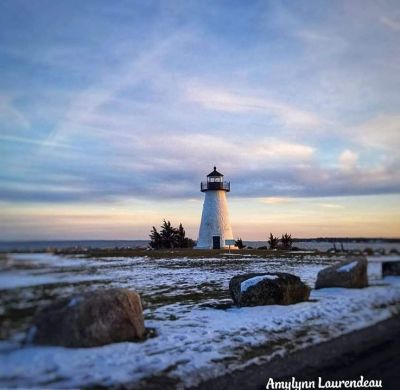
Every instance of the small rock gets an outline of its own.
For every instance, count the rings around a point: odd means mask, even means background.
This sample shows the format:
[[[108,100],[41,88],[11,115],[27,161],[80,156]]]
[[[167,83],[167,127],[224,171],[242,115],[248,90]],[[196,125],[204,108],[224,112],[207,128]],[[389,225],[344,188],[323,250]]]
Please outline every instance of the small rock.
[[[35,344],[48,345],[56,345],[68,347],[90,347],[125,341],[133,341],[143,339],[145,332],[143,315],[140,297],[137,293],[126,289],[106,289],[99,290],[68,298],[59,300],[45,307],[34,316],[32,328],[28,331],[28,339]]]
[[[322,269],[318,274],[315,288],[317,289],[331,287],[356,288],[368,287],[367,262],[366,258],[359,258],[347,259],[338,264]]]
[[[275,305],[288,305],[308,300],[310,292],[310,288],[302,282],[300,278],[294,275],[286,273],[273,273],[263,274],[251,273],[249,274],[239,275],[232,278],[229,284],[229,289],[233,300],[237,305],[242,306]]]

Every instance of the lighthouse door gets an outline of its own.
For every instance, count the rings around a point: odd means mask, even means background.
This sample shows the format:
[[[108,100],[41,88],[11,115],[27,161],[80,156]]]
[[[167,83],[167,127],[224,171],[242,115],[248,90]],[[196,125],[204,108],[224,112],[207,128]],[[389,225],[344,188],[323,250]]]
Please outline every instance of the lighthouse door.
[[[221,247],[220,240],[220,236],[213,236],[213,249],[220,249]]]

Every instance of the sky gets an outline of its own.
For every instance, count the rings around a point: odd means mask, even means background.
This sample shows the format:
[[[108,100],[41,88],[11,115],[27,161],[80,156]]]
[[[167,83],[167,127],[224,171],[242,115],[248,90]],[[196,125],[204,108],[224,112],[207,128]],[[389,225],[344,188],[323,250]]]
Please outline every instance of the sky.
[[[228,201],[233,234],[246,240],[264,240],[269,233],[290,233],[295,237],[343,236],[356,237],[400,237],[400,4],[397,0],[225,1],[104,1],[0,0],[0,240],[69,239],[147,239],[152,225],[159,226],[164,218],[175,224],[183,223],[189,236],[197,239],[203,199],[199,184],[215,165],[231,183]]]

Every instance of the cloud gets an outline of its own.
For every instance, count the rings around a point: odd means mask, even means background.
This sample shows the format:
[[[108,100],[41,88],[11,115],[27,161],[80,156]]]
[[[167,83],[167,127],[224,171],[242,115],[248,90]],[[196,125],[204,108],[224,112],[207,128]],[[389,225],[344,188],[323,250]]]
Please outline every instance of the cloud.
[[[376,166],[372,168],[355,167],[351,169],[338,169],[320,166],[311,149],[305,145],[280,145],[277,150],[283,149],[287,154],[276,153],[276,149],[267,143],[261,148],[257,141],[243,143],[233,140],[226,141],[222,138],[199,135],[191,139],[190,135],[180,141],[178,136],[165,139],[154,137],[147,143],[137,144],[133,143],[117,153],[104,153],[104,161],[92,160],[89,152],[84,156],[74,157],[74,151],[61,158],[59,152],[54,151],[54,156],[47,154],[47,160],[25,168],[21,176],[14,177],[12,181],[2,178],[1,183],[0,200],[18,202],[77,203],[94,202],[113,202],[119,199],[141,199],[156,200],[191,199],[200,197],[199,183],[215,164],[231,183],[231,192],[229,196],[263,198],[266,204],[278,204],[295,197],[348,196],[356,195],[400,193],[400,180],[399,169],[395,166]],[[355,160],[351,153],[343,153],[341,160],[353,163]],[[297,147],[301,151],[297,156],[289,152]],[[51,164],[44,169],[41,164]]]
[[[392,30],[396,31],[400,31],[400,20],[396,20],[387,16],[383,16],[379,19],[381,23]]]
[[[385,149],[389,151],[397,151],[400,146],[400,114],[379,114],[370,119],[350,129],[349,133],[354,140],[364,146],[370,148],[381,149]]]
[[[286,142],[279,139],[271,138],[267,137],[258,139],[244,139],[238,135],[234,135],[227,137],[216,135],[200,134],[202,133],[192,134],[172,134],[168,136],[168,143],[161,135],[148,136],[140,140],[136,139],[137,143],[127,146],[128,151],[130,148],[142,151],[142,156],[151,161],[154,157],[157,158],[164,156],[165,160],[171,161],[176,160],[196,163],[200,166],[204,166],[204,162],[209,160],[220,161],[228,165],[233,165],[243,164],[247,166],[250,164],[263,164],[287,161],[300,161],[309,160],[314,155],[314,148],[308,145],[291,142]]]
[[[42,140],[34,139],[30,137],[13,136],[9,135],[1,135],[0,133],[0,140],[7,142],[15,143],[19,143],[35,145],[42,147],[58,148],[73,149],[74,149],[74,147],[66,143],[62,143],[50,142],[46,140]]]
[[[352,151],[347,149],[341,153],[338,160],[340,169],[344,171],[353,171],[356,166],[359,158],[358,154]]]
[[[109,18],[101,5],[90,5],[91,24],[87,24],[87,17],[65,3],[66,13],[54,6],[51,16],[39,7],[32,7],[32,19],[19,30],[9,24],[3,68],[9,77],[4,77],[1,83],[19,91],[18,100],[3,100],[0,104],[9,122],[13,122],[12,134],[6,134],[8,157],[1,156],[0,198],[13,201],[86,202],[124,198],[169,199],[199,198],[198,184],[215,164],[232,182],[231,196],[265,198],[267,203],[296,196],[304,197],[393,193],[400,192],[398,148],[399,144],[399,114],[397,42],[384,39],[395,34],[384,29],[372,30],[369,21],[376,21],[379,13],[363,8],[357,18],[360,6],[345,5],[355,10],[339,13],[334,2],[324,9],[323,17],[318,7],[306,4],[270,5],[267,15],[246,8],[246,18],[231,28],[216,29],[221,17],[237,21],[242,7],[187,5],[174,6],[174,14],[145,12],[140,8],[127,6],[126,11],[137,23],[128,22],[124,12],[117,7]],[[65,38],[54,40],[43,26],[59,17],[79,24],[57,23],[54,36]],[[13,133],[19,126],[30,126],[29,138]],[[183,24],[179,18],[189,14],[194,18]],[[73,61],[67,61],[72,53],[77,53]],[[15,68],[15,57],[22,63]],[[11,184],[10,177],[21,185]]]
[[[342,209],[345,207],[342,205],[331,203],[319,203],[318,205],[323,208],[332,209]]]
[[[15,105],[12,100],[9,96],[0,95],[0,121],[3,127],[11,128],[15,128],[29,129],[30,125],[29,121],[23,113],[15,107]]]
[[[288,104],[270,99],[244,95],[232,92],[222,88],[209,87],[200,85],[192,84],[187,87],[186,94],[188,100],[198,104],[208,109],[233,113],[239,113],[260,112],[277,118],[286,126],[297,126],[307,128],[316,128],[322,124],[322,120],[315,114],[298,108]]]
[[[276,197],[268,197],[266,198],[262,198],[261,201],[262,203],[270,205],[274,205],[285,204],[293,202],[293,199],[288,198]]]
[[[57,142],[62,139],[79,133],[79,125],[85,126],[95,119],[99,118],[102,123],[94,123],[91,131],[95,132],[98,127],[104,127],[110,124],[104,121],[109,115],[103,114],[104,106],[109,103],[117,101],[120,106],[121,102],[126,104],[125,109],[119,114],[123,117],[132,109],[133,103],[128,101],[118,100],[118,94],[129,87],[133,88],[141,83],[150,81],[157,82],[161,77],[158,78],[154,76],[158,72],[162,61],[174,47],[180,47],[191,39],[190,34],[182,34],[182,30],[177,32],[154,43],[138,54],[136,50],[124,53],[124,57],[120,59],[119,65],[111,72],[107,70],[98,76],[98,80],[89,87],[80,91],[71,99],[71,103],[63,117],[60,119],[55,128],[49,136],[48,142]],[[120,121],[116,115],[108,119]]]

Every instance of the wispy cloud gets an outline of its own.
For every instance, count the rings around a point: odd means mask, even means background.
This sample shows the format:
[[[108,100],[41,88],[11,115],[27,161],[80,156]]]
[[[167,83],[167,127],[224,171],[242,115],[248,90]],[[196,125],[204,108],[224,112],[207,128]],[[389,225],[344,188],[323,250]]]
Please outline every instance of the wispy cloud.
[[[392,30],[396,31],[400,31],[400,19],[396,19],[386,16],[381,16],[380,19],[381,23]]]
[[[323,208],[328,209],[343,209],[344,207],[343,205],[331,203],[319,203],[318,205]]]
[[[400,114],[389,114],[383,113],[377,115],[371,119],[365,121],[350,129],[350,135],[353,139],[366,147],[380,149],[384,149],[392,151],[397,150],[400,146]]]
[[[51,142],[47,140],[33,139],[27,136],[25,137],[20,136],[2,135],[0,133],[0,140],[2,140],[6,142],[15,143],[19,143],[35,145],[40,147],[55,148],[75,149],[76,148],[66,143],[61,143]]]
[[[244,95],[220,88],[209,87],[200,85],[192,84],[187,89],[187,98],[191,101],[199,104],[208,109],[236,113],[245,113],[253,111],[260,112],[276,117],[286,126],[296,126],[310,128],[314,128],[319,126],[323,123],[320,117],[314,113],[309,112],[287,104],[269,99]]]
[[[277,205],[291,203],[293,202],[293,199],[289,198],[275,197],[268,197],[266,198],[261,198],[261,202],[265,204],[272,205]]]
[[[16,108],[10,96],[0,95],[0,120],[2,127],[7,127],[10,129],[18,128],[27,129],[30,127],[30,122],[22,112]]]
[[[158,72],[160,68],[160,63],[173,47],[178,47],[190,39],[190,34],[184,34],[180,31],[168,37],[162,38],[138,55],[136,52],[132,52],[124,53],[124,60],[112,72],[106,71],[102,74],[98,76],[98,82],[88,88],[78,92],[76,96],[71,100],[71,104],[63,117],[49,136],[49,141],[56,141],[61,138],[73,136],[74,132],[79,132],[79,126],[89,124],[92,118],[100,117],[102,122],[93,124],[93,131],[96,132],[96,127],[101,127],[108,124],[104,121],[108,115],[102,114],[103,106],[110,102],[115,102],[119,93],[128,88],[133,88],[140,83],[147,81],[153,82],[154,74]],[[130,107],[126,107],[125,112],[132,108],[132,101]],[[121,105],[121,99],[117,102]],[[111,131],[116,127],[111,127]]]

